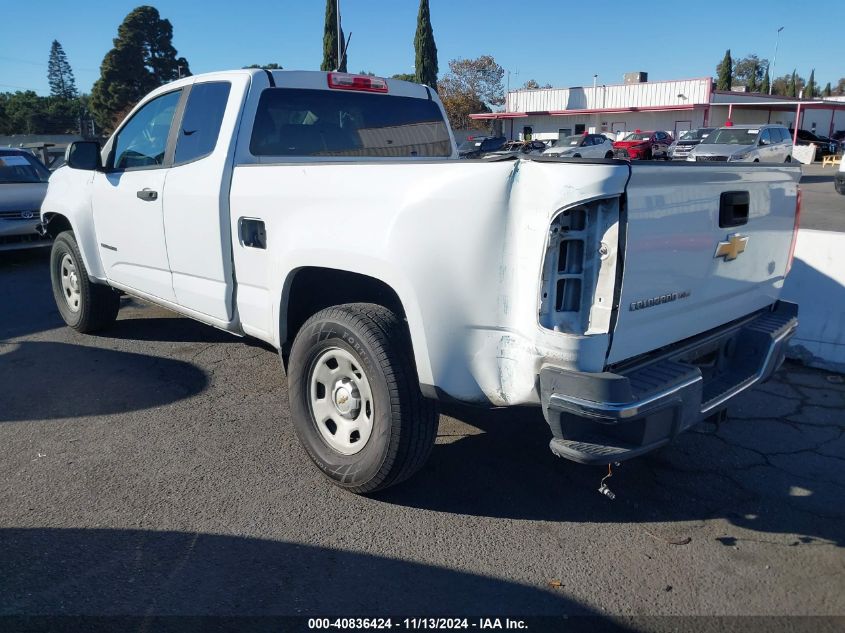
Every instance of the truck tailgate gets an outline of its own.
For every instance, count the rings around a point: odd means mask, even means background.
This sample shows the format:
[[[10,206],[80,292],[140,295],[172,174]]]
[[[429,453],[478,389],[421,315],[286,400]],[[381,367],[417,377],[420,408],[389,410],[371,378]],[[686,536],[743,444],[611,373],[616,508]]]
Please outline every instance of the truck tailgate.
[[[780,294],[787,266],[794,225],[800,167],[676,164],[634,164],[627,190],[627,219],[622,282],[618,315],[607,362],[613,364],[715,328],[772,304]],[[740,201],[734,212],[741,217],[743,192],[747,192],[748,218],[746,223],[731,227],[725,216],[720,221],[720,207],[723,192],[740,192],[724,196],[726,205]]]

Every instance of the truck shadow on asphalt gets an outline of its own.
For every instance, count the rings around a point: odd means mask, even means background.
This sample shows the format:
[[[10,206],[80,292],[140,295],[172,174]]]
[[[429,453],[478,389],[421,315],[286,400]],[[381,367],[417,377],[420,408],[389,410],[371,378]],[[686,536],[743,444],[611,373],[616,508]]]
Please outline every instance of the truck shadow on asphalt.
[[[219,629],[225,622],[156,621],[155,616],[190,614],[196,616],[360,616],[373,617],[392,614],[407,616],[478,614],[491,617],[517,614],[546,615],[596,615],[592,610],[565,596],[564,588],[532,587],[491,577],[385,557],[286,542],[252,538],[166,531],[40,528],[36,529],[0,529],[0,616],[32,614],[46,616],[82,614],[103,616],[128,615],[123,627],[110,620],[108,630],[162,630],[168,623],[175,630],[264,630],[287,630],[282,622],[235,620]],[[583,629],[575,622],[565,630],[603,630],[611,621],[585,617]]]
[[[427,466],[409,482],[374,497],[384,502],[450,513],[524,520],[632,523],[694,522],[723,517],[739,529],[721,542],[727,546],[752,535],[743,530],[781,534],[782,544],[794,546],[822,541],[845,545],[845,460],[832,457],[824,463],[832,470],[820,473],[817,460],[799,455],[785,468],[717,435],[714,425],[701,425],[681,435],[660,451],[615,467],[607,483],[617,496],[615,502],[597,493],[600,481],[607,473],[607,467],[583,466],[554,457],[547,446],[551,435],[542,415],[527,409],[486,410],[459,407],[444,409],[445,414],[473,427],[481,433],[455,436],[442,435],[444,426],[452,426],[441,417],[440,435]],[[747,429],[753,437],[753,420],[728,419],[724,424]],[[667,539],[682,538],[687,534],[671,534]]]
[[[191,397],[203,391],[209,382],[203,370],[188,362],[148,355],[56,342],[26,342],[11,343],[9,352],[0,346],[0,422],[10,422],[116,414],[151,408]]]

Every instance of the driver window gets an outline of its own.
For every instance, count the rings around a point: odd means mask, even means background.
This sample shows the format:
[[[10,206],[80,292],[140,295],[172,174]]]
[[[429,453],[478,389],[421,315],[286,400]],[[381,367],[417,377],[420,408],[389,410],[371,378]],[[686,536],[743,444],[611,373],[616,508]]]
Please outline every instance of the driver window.
[[[761,145],[771,145],[771,140],[770,136],[769,129],[764,129],[761,133],[759,143]]]
[[[140,109],[119,132],[115,140],[114,169],[123,170],[153,168],[163,166],[168,137],[175,112],[182,90],[176,90],[155,98]]]

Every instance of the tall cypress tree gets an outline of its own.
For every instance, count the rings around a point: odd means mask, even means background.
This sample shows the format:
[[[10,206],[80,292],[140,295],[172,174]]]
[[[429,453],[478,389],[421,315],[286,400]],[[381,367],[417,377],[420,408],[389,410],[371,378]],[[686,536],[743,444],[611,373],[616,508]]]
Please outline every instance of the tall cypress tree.
[[[429,5],[428,0],[420,0],[417,29],[414,42],[416,56],[415,65],[415,81],[428,86],[436,90],[438,69],[437,50],[431,25]]]
[[[50,87],[52,96],[67,99],[73,99],[78,96],[73,73],[62,46],[57,40],[53,40],[51,47],[48,63],[48,80]]]
[[[728,49],[722,61],[717,68],[717,90],[730,91],[732,86],[733,62],[731,56],[730,49]]]
[[[341,28],[338,34],[338,23],[337,4],[336,0],[327,0],[326,6],[323,43],[323,60],[320,69],[324,71],[331,71],[338,70],[342,72],[347,72],[347,62],[345,54],[339,65],[338,62],[338,39],[340,39],[342,49],[344,42],[344,36]]]
[[[760,88],[760,92],[764,94],[768,94],[770,89],[771,83],[769,72],[769,68],[767,64]]]
[[[787,92],[786,96],[794,98],[797,97],[797,73],[794,69],[787,84]]]
[[[803,94],[804,98],[813,99],[816,95],[817,88],[815,84],[814,73],[814,69],[812,69],[806,86]]]
[[[832,94],[832,89],[831,84],[829,81],[825,86],[822,96],[825,97],[830,97]]]

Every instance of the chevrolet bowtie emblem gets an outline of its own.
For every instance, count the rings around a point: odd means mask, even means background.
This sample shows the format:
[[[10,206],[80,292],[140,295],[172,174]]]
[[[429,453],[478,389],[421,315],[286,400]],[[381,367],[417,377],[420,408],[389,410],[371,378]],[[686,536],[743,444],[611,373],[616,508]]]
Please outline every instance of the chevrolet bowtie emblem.
[[[725,261],[735,260],[739,255],[745,251],[747,243],[749,239],[747,236],[743,236],[739,234],[728,235],[727,241],[720,242],[717,247],[714,258],[724,257]]]

